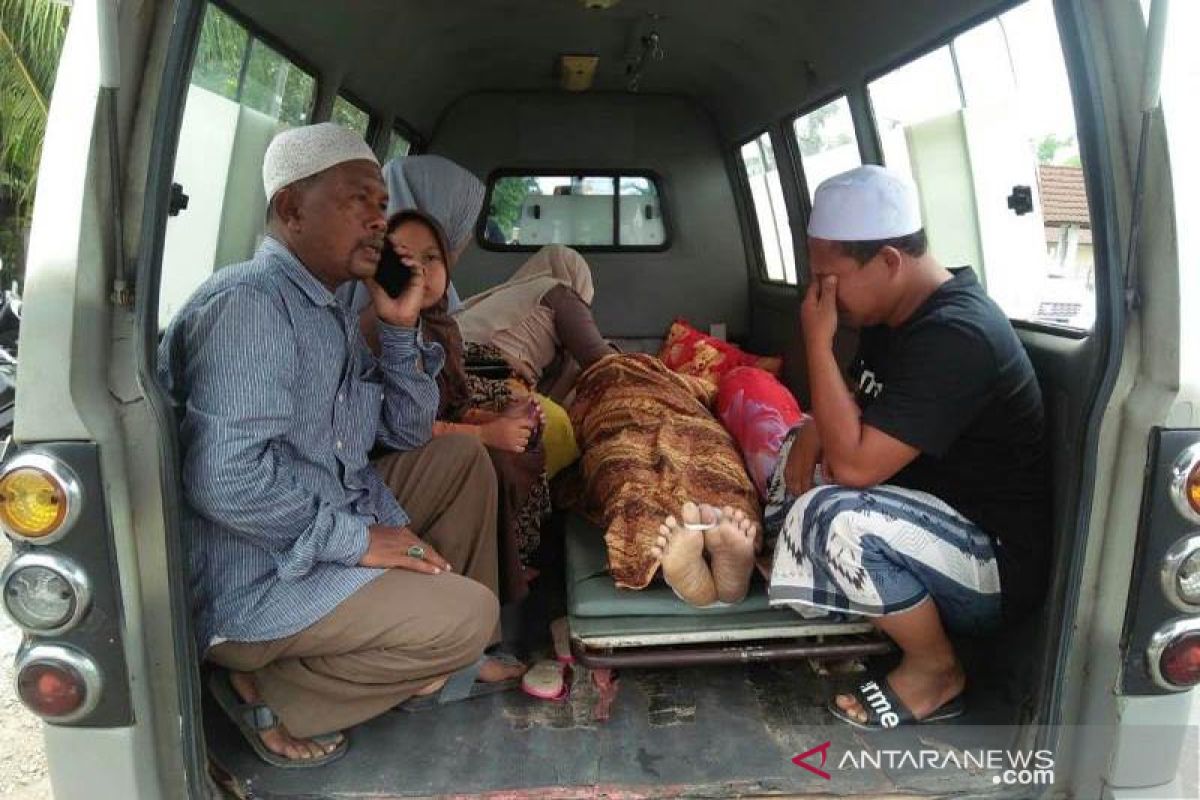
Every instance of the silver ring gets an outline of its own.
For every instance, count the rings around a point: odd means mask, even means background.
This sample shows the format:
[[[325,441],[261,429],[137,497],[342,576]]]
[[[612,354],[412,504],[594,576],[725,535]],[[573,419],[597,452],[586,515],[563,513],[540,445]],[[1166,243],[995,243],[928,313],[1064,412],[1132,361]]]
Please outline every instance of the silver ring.
[[[426,551],[424,547],[420,545],[413,545],[408,548],[407,553],[408,556],[419,560],[424,560],[426,553]]]

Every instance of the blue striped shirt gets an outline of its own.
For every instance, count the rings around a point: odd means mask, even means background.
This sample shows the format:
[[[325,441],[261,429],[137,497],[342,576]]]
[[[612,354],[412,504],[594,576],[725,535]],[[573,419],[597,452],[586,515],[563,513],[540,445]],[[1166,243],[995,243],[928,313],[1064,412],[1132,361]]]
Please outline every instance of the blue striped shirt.
[[[167,330],[159,351],[159,374],[176,405],[183,454],[182,476],[197,638],[202,650],[219,640],[262,641],[289,636],[311,625],[383,571],[356,566],[367,549],[369,524],[405,525],[409,519],[369,461],[368,453],[377,442],[398,450],[414,450],[430,440],[438,403],[436,376],[445,359],[441,346],[421,341],[417,330],[380,324],[381,355],[376,359],[362,338],[355,315],[282,244],[268,236],[251,261],[221,269],[196,291]]]

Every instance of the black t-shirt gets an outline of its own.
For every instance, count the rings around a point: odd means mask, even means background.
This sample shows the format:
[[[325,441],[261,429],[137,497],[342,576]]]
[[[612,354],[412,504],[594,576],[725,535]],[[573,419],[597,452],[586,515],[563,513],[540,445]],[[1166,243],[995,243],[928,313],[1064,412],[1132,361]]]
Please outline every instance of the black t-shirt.
[[[942,499],[989,534],[995,543],[1006,618],[1021,616],[1039,602],[1047,580],[1050,523],[1048,475],[1044,441],[1044,413],[1040,390],[1030,361],[1003,311],[987,296],[970,268],[959,268],[898,328],[880,326],[864,330],[851,376],[864,423],[922,451],[919,456],[886,483],[928,492]]]

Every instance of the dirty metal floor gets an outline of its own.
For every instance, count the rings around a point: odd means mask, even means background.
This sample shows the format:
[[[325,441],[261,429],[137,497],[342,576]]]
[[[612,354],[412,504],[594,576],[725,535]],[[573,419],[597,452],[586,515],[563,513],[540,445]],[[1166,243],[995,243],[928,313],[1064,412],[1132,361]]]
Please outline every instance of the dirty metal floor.
[[[242,796],[265,798],[312,798],[494,795],[505,799],[530,796],[562,798],[691,796],[716,797],[768,794],[880,794],[903,793],[999,797],[992,772],[918,769],[904,763],[852,769],[846,754],[880,750],[973,751],[1014,746],[1018,736],[1016,699],[1006,687],[983,676],[968,693],[968,717],[955,722],[881,733],[862,733],[834,720],[824,709],[832,690],[850,679],[818,676],[806,661],[770,664],[623,671],[609,720],[598,722],[593,713],[599,694],[586,670],[577,669],[570,699],[561,703],[536,700],[514,691],[421,713],[391,712],[351,731],[351,750],[341,761],[317,770],[280,770],[262,764],[218,711],[206,707],[208,742],[213,761],[233,776]],[[792,763],[794,756],[829,741],[826,778]],[[805,761],[820,768],[819,753]]]

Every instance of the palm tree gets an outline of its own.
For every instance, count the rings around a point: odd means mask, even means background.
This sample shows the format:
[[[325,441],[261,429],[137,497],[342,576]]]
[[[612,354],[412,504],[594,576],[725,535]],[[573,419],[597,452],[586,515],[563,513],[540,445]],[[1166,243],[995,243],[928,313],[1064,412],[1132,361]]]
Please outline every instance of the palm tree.
[[[69,14],[67,7],[49,0],[0,0],[0,257],[5,262],[0,286],[19,275],[24,255],[23,241],[31,210],[50,97]]]

